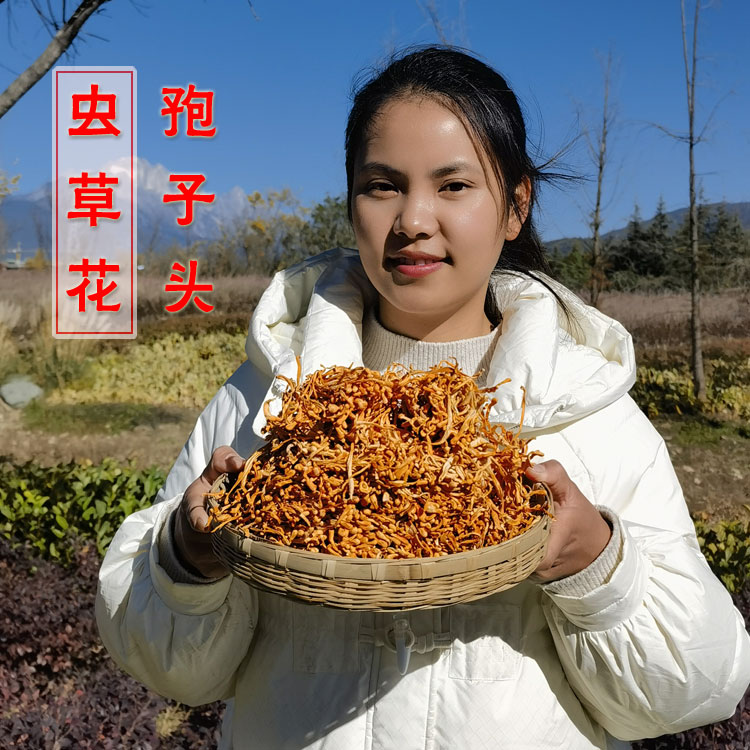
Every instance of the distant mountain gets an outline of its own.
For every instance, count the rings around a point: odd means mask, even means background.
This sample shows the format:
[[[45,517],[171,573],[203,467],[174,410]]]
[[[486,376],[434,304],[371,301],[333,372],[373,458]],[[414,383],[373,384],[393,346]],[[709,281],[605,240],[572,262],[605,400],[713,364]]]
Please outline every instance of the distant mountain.
[[[237,186],[223,194],[217,194],[214,202],[196,204],[194,223],[187,227],[180,227],[175,220],[184,210],[184,203],[165,204],[161,197],[166,193],[175,193],[175,187],[169,180],[169,171],[161,164],[153,165],[143,158],[138,159],[138,245],[141,252],[151,248],[159,253],[175,243],[182,245],[201,240],[210,241],[220,238],[222,226],[230,226],[240,220],[254,217],[258,214],[249,203],[244,190]],[[0,261],[9,253],[20,247],[21,260],[33,256],[39,246],[50,247],[51,219],[51,182],[30,193],[9,195],[0,205],[0,219],[4,225],[4,234],[0,230]],[[576,242],[585,243],[589,238],[567,237],[544,243],[549,252],[556,250],[565,255],[571,250]],[[738,215],[744,229],[750,229],[750,202],[724,204],[727,210]],[[688,208],[681,208],[666,214],[673,228],[684,222]],[[628,228],[624,227],[604,234],[604,240],[618,240],[625,236]],[[209,192],[211,187],[204,185],[200,192]],[[653,219],[642,221],[645,228]]]
[[[199,240],[215,240],[221,235],[221,226],[229,226],[240,219],[255,216],[254,210],[247,200],[245,191],[238,186],[223,194],[217,194],[213,203],[195,204],[194,222],[188,227],[177,226],[176,217],[184,214],[184,202],[165,204],[162,199],[164,193],[176,193],[175,184],[169,182],[169,171],[162,164],[152,165],[146,159],[138,158],[138,245],[141,252],[150,247],[159,252],[174,244],[184,245]],[[4,235],[0,233],[0,260],[20,247],[21,259],[33,256],[39,246],[51,247],[51,183],[47,183],[33,192],[25,194],[11,194],[0,205],[0,218],[4,225]],[[204,184],[198,193],[210,192],[210,185]]]
[[[582,246],[591,241],[588,235],[587,237],[570,237],[544,242],[545,247],[549,253],[556,251],[563,255],[567,255],[578,242]],[[738,215],[742,228],[750,231],[750,202],[723,203],[728,213]],[[671,229],[674,230],[683,224],[687,216],[689,208],[685,207],[666,213]],[[627,234],[627,226],[613,230],[602,235],[603,241],[621,241]],[[648,228],[653,221],[653,217],[641,222],[643,228]],[[705,204],[710,209],[717,208],[721,203]]]

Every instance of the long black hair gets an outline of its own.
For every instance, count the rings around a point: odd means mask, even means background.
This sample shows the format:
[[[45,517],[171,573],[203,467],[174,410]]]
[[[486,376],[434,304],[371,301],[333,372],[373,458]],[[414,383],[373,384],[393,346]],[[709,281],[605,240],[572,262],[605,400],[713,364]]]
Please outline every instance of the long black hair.
[[[431,45],[411,48],[393,55],[382,70],[372,71],[366,81],[353,85],[353,102],[348,119],[345,138],[348,216],[352,220],[352,196],[355,160],[371,133],[375,121],[387,103],[395,99],[420,96],[434,100],[448,109],[464,123],[478,150],[486,155],[502,189],[509,210],[521,215],[515,191],[526,177],[530,181],[531,191],[527,214],[517,238],[506,241],[494,272],[510,271],[533,277],[548,286],[565,310],[565,306],[556,291],[532,272],[549,273],[549,266],[533,220],[533,212],[540,182],[567,175],[547,172],[534,164],[527,151],[527,134],[523,115],[517,98],[505,79],[495,70],[471,55],[453,47]],[[489,286],[485,303],[485,313],[493,325],[499,324],[502,316]]]

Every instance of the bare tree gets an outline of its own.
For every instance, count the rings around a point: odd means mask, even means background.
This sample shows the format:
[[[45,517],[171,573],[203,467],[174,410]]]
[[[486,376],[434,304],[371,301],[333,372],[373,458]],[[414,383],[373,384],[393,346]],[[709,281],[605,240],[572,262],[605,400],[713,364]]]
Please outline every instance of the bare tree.
[[[453,30],[452,33],[447,33],[444,25],[441,19],[435,0],[425,0],[423,4],[420,0],[416,0],[416,4],[432,25],[440,43],[449,46],[455,44],[451,37],[455,34],[458,38],[458,43],[462,46],[468,46],[468,38],[466,33],[465,20],[465,0],[459,0],[458,13],[458,17],[457,21],[450,24]],[[456,32],[456,25],[458,28]]]
[[[695,6],[691,41],[688,37],[685,8],[685,0],[680,0],[681,14],[681,27],[688,115],[688,133],[674,132],[661,125],[652,122],[658,129],[675,139],[688,145],[689,165],[689,192],[688,239],[690,250],[691,297],[691,339],[693,386],[696,399],[702,403],[706,398],[706,385],[702,346],[701,285],[700,280],[698,199],[696,193],[694,155],[695,146],[705,140],[705,134],[718,105],[714,107],[699,134],[695,133],[695,90],[697,75],[698,28],[700,8],[700,0],[695,0]]]
[[[0,204],[2,204],[3,200],[18,189],[18,183],[21,176],[17,175],[13,177],[8,177],[8,175],[4,170],[0,169]],[[4,219],[0,216],[0,251],[6,251],[9,240],[10,232]],[[0,255],[4,254],[0,252]]]
[[[590,155],[597,169],[597,181],[595,202],[590,218],[590,226],[592,231],[590,288],[590,304],[596,306],[605,281],[601,234],[603,190],[605,173],[609,159],[608,148],[608,140],[614,126],[616,115],[610,99],[612,77],[613,58],[611,48],[602,64],[603,84],[603,101],[600,121],[594,138],[588,128],[585,132]]]
[[[13,192],[18,189],[18,183],[21,176],[17,175],[13,177],[9,177],[7,173],[4,170],[0,169],[0,203]]]
[[[66,19],[67,3],[63,0],[61,20],[55,19],[50,0],[43,3],[39,0],[30,0],[32,6],[45,27],[54,34],[52,39],[40,56],[24,71],[20,74],[0,96],[0,118],[10,110],[16,102],[36,84],[52,67],[74,42],[86,21],[101,9],[108,0],[82,0],[70,17]],[[246,0],[251,12],[256,21],[261,21],[252,2]],[[0,0],[1,6],[6,0]],[[9,6],[11,0],[7,0]]]
[[[702,332],[699,261],[698,222],[695,183],[694,148],[701,141],[701,136],[696,137],[694,125],[695,105],[695,88],[697,64],[697,46],[700,0],[695,0],[695,9],[692,36],[692,56],[688,57],[688,44],[685,13],[685,1],[681,0],[681,23],[689,124],[688,144],[689,158],[689,231],[691,250],[691,334],[693,378],[694,394],[699,401],[706,401],[706,386],[702,347]]]
[[[24,71],[20,74],[0,96],[0,118],[9,111],[15,103],[39,81],[51,68],[59,58],[70,46],[87,20],[108,0],[82,0],[72,15],[67,20],[63,17],[62,23],[58,24],[36,1],[32,3],[37,13],[46,25],[57,29],[51,41],[39,57]],[[0,0],[0,4],[5,1]]]
[[[39,208],[35,206],[32,210],[31,217],[37,242],[37,254],[40,254],[42,258],[49,261],[51,257],[51,241],[48,215],[43,215]]]

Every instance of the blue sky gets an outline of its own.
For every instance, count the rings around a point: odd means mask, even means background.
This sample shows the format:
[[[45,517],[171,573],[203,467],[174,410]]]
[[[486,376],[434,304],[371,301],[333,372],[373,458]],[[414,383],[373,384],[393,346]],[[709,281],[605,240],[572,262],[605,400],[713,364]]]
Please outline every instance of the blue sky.
[[[247,192],[288,187],[307,205],[345,190],[343,137],[351,84],[358,71],[377,62],[394,47],[436,41],[435,32],[415,1],[381,0],[377,3],[253,0],[257,21],[246,0],[113,0],[86,25],[75,55],[61,58],[58,65],[133,65],[138,71],[138,155],[173,172],[206,174],[204,190],[222,193],[237,185]],[[437,0],[446,33],[503,72],[523,102],[532,140],[548,156],[570,141],[587,121],[593,121],[601,105],[601,70],[595,53],[611,49],[619,62],[612,92],[620,117],[613,139],[603,229],[623,226],[637,201],[645,218],[653,214],[660,195],[670,210],[687,204],[687,147],[668,138],[647,123],[684,131],[687,123],[678,0],[599,2],[595,0],[530,0],[524,3],[465,0],[462,25],[458,0]],[[750,186],[746,174],[750,165],[750,4],[745,0],[724,0],[707,7],[701,14],[698,107],[699,125],[718,103],[705,143],[696,149],[696,162],[705,201],[748,201]],[[51,178],[51,77],[49,73],[0,120],[0,168],[21,176],[20,192],[31,192]],[[0,5],[0,86],[2,90],[42,51],[49,38],[30,9],[11,2]],[[160,91],[163,86],[187,86],[215,90],[215,139],[165,138]],[[541,197],[540,227],[544,238],[586,234],[594,184],[545,189]],[[566,154],[565,162],[584,175],[594,175],[582,142]]]

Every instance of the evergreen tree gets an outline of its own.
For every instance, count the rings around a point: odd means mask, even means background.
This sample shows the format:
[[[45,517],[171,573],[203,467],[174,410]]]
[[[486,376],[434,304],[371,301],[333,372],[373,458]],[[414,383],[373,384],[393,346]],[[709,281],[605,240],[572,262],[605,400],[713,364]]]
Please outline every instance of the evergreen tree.
[[[672,276],[678,289],[691,289],[691,232],[690,215],[688,211],[683,221],[674,234],[675,251]],[[708,224],[711,215],[710,210],[705,204],[699,203],[696,207],[696,219],[700,262],[699,263],[699,275],[702,283],[705,260],[705,249],[708,230]]]
[[[346,200],[346,194],[335,197],[328,196],[320,203],[315,205],[312,210],[310,220],[304,230],[302,238],[307,254],[312,255],[319,253],[334,247],[357,247],[354,233],[348,218]]]
[[[727,211],[725,204],[720,204],[709,217],[703,230],[704,240],[702,248],[702,280],[705,288],[714,291],[721,289],[746,285],[750,279],[750,242],[747,234],[743,229],[738,216]]]
[[[645,274],[645,261],[649,255],[648,234],[643,225],[638,204],[636,204],[632,215],[628,223],[625,238],[619,242],[613,243],[610,249],[609,256],[612,284],[614,288],[625,291],[631,291],[638,287],[640,278]]]
[[[666,208],[664,200],[660,197],[655,214],[646,232],[649,249],[649,264],[651,275],[659,277],[666,275],[670,267],[674,246],[669,220],[666,214]]]
[[[591,269],[590,254],[581,248],[581,243],[576,240],[571,250],[564,256],[556,249],[549,255],[548,260],[553,277],[572,290],[579,292],[587,288],[590,279]]]

